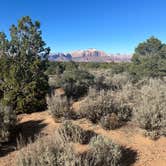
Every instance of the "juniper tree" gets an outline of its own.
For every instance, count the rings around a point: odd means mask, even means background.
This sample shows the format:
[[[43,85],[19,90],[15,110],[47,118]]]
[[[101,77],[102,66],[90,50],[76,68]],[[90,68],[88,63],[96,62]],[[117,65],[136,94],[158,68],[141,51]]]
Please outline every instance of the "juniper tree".
[[[47,65],[47,56],[49,53],[50,49],[45,47],[46,45],[42,38],[42,34],[40,28],[40,22],[36,21],[34,23],[28,15],[19,20],[17,25],[12,25],[10,29],[10,40],[7,40],[4,33],[0,33],[0,57],[1,55],[0,62],[0,93],[1,99],[4,105],[12,105],[13,109],[18,113],[25,112],[31,112],[43,109],[46,107],[45,97],[49,87],[48,82],[48,77],[45,72]]]
[[[130,72],[136,79],[136,80],[146,76],[147,77],[161,77],[166,76],[166,66],[165,68],[166,60],[166,44],[164,44],[158,39],[154,37],[152,37],[141,43],[136,47],[135,52],[132,58],[132,62],[133,62],[131,66]]]

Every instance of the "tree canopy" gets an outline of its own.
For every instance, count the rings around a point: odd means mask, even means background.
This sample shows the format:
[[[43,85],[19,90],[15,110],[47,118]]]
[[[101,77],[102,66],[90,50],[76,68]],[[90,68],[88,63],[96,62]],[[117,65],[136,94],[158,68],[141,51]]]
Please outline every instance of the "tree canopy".
[[[166,76],[166,44],[163,43],[158,39],[154,37],[152,37],[141,43],[136,47],[135,52],[132,58],[132,62],[133,62],[130,69],[130,73],[137,79],[139,79],[145,76],[152,77],[159,77]]]
[[[49,87],[48,82],[48,78],[45,72],[47,65],[47,56],[51,50],[45,47],[46,45],[42,38],[42,33],[40,29],[40,22],[38,21],[33,22],[29,16],[25,16],[18,21],[18,25],[12,25],[10,29],[10,40],[8,40],[3,32],[0,33],[0,71],[0,97],[2,102],[6,105],[12,105],[13,109],[17,112],[31,112],[42,109],[46,106],[45,97]]]

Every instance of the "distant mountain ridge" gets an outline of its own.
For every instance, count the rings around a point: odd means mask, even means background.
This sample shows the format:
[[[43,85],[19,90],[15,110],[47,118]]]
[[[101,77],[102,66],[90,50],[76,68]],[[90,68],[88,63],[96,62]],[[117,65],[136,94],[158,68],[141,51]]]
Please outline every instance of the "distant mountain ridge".
[[[91,49],[83,50],[79,50],[68,53],[53,53],[49,55],[49,60],[52,61],[72,61],[70,60],[77,62],[127,62],[131,60],[132,55],[126,54],[108,54],[103,51],[94,49],[95,48],[89,48]]]

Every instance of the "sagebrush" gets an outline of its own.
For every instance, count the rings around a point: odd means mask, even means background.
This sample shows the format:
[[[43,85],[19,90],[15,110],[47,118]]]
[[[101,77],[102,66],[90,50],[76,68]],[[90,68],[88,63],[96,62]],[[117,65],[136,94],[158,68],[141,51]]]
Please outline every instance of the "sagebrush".
[[[52,116],[55,120],[60,118],[69,119],[75,118],[76,116],[71,107],[70,100],[68,100],[68,98],[64,96],[62,96],[58,94],[52,94],[52,95],[47,97],[47,102],[49,111]]]
[[[87,156],[85,162],[90,163],[86,165],[101,166],[99,165],[108,166],[118,166],[123,163],[121,163],[122,154],[122,150],[121,146],[117,145],[107,138],[100,135],[99,136],[93,137],[90,142],[90,147],[91,147],[87,154]]]
[[[64,122],[63,122],[61,126],[57,129],[59,130],[57,131],[60,136],[64,142],[73,142],[82,144],[86,144],[90,141],[91,137],[93,137],[95,135],[94,132],[93,132],[89,130],[83,130],[80,126],[76,125],[75,125],[70,121],[66,121]]]
[[[63,165],[70,166],[75,166],[76,160],[76,156],[73,151],[71,144],[63,144],[63,142],[60,137],[53,135],[50,136],[46,138],[39,137],[35,143],[32,143],[32,142],[25,148],[27,149],[21,149],[17,155],[16,166],[51,166],[65,166]]]
[[[92,137],[91,141],[90,142],[89,147],[86,151],[82,153],[78,153],[73,147],[73,144],[68,142],[64,142],[60,135],[49,135],[51,136],[45,138],[39,137],[33,144],[31,141],[27,147],[20,150],[19,151],[17,155],[16,162],[15,166],[46,166],[44,165],[53,166],[97,166],[101,165],[108,166],[117,166],[121,164],[122,164],[121,158],[123,154],[122,153],[122,147],[114,143],[110,140],[102,136],[98,136]]]
[[[166,95],[166,89],[165,82],[161,80],[157,79],[150,79],[148,83],[145,86],[144,84],[140,90],[140,95],[138,96],[138,100],[139,100],[137,105],[135,108],[135,118],[141,128],[145,129],[147,131],[147,135],[149,135],[153,138],[156,138],[162,135],[165,136],[166,136]]]
[[[117,122],[116,126],[119,126],[124,122],[130,120],[131,116],[131,109],[129,104],[128,106],[128,103],[122,100],[118,100],[120,99],[117,95],[116,97],[116,93],[110,90],[111,91],[97,91],[93,89],[90,89],[89,92],[88,96],[82,101],[80,105],[80,109],[79,113],[81,117],[84,117],[88,119],[94,123],[98,123],[99,122],[104,125],[101,126],[107,126],[109,127],[107,128],[114,128],[115,126],[114,127],[109,126],[108,125],[115,125],[114,122],[113,122],[116,118],[116,124]],[[111,118],[104,118],[106,117],[110,117]],[[103,123],[108,123],[106,125]],[[115,118],[113,118],[113,114]],[[110,120],[110,123],[108,121]],[[112,122],[111,121],[112,120],[113,120]]]

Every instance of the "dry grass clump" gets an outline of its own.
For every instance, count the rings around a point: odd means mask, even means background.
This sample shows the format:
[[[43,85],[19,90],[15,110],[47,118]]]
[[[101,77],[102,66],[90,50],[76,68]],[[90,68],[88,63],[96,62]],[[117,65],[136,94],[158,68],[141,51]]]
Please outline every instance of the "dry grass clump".
[[[166,89],[165,82],[160,80],[154,79],[150,79],[148,83],[145,86],[144,84],[140,90],[140,95],[138,95],[138,103],[135,108],[135,120],[138,122],[139,126],[147,131],[146,134],[150,136],[154,139],[159,137],[160,136],[166,136]]]
[[[47,97],[47,102],[49,111],[52,116],[55,120],[61,118],[70,119],[75,118],[75,114],[72,110],[70,106],[70,101],[66,98],[68,97],[62,96],[61,96],[58,94],[53,94],[49,97]]]
[[[75,125],[70,121],[65,121],[58,129],[58,131],[57,131],[60,136],[64,142],[72,142],[76,143],[85,144],[89,143],[90,139],[95,135],[94,132],[93,132],[89,130],[84,130],[80,127],[76,125]]]
[[[4,142],[8,141],[11,131],[16,124],[16,116],[15,112],[10,108],[12,107],[7,106],[3,106],[0,102],[0,142]]]
[[[102,127],[109,129],[111,129],[116,128],[120,126],[125,122],[129,120],[131,116],[131,109],[128,104],[116,97],[116,93],[115,93],[111,91],[95,91],[94,89],[90,89],[88,96],[84,99],[80,105],[80,110],[79,112],[80,116],[88,119],[94,123],[100,123]]]

